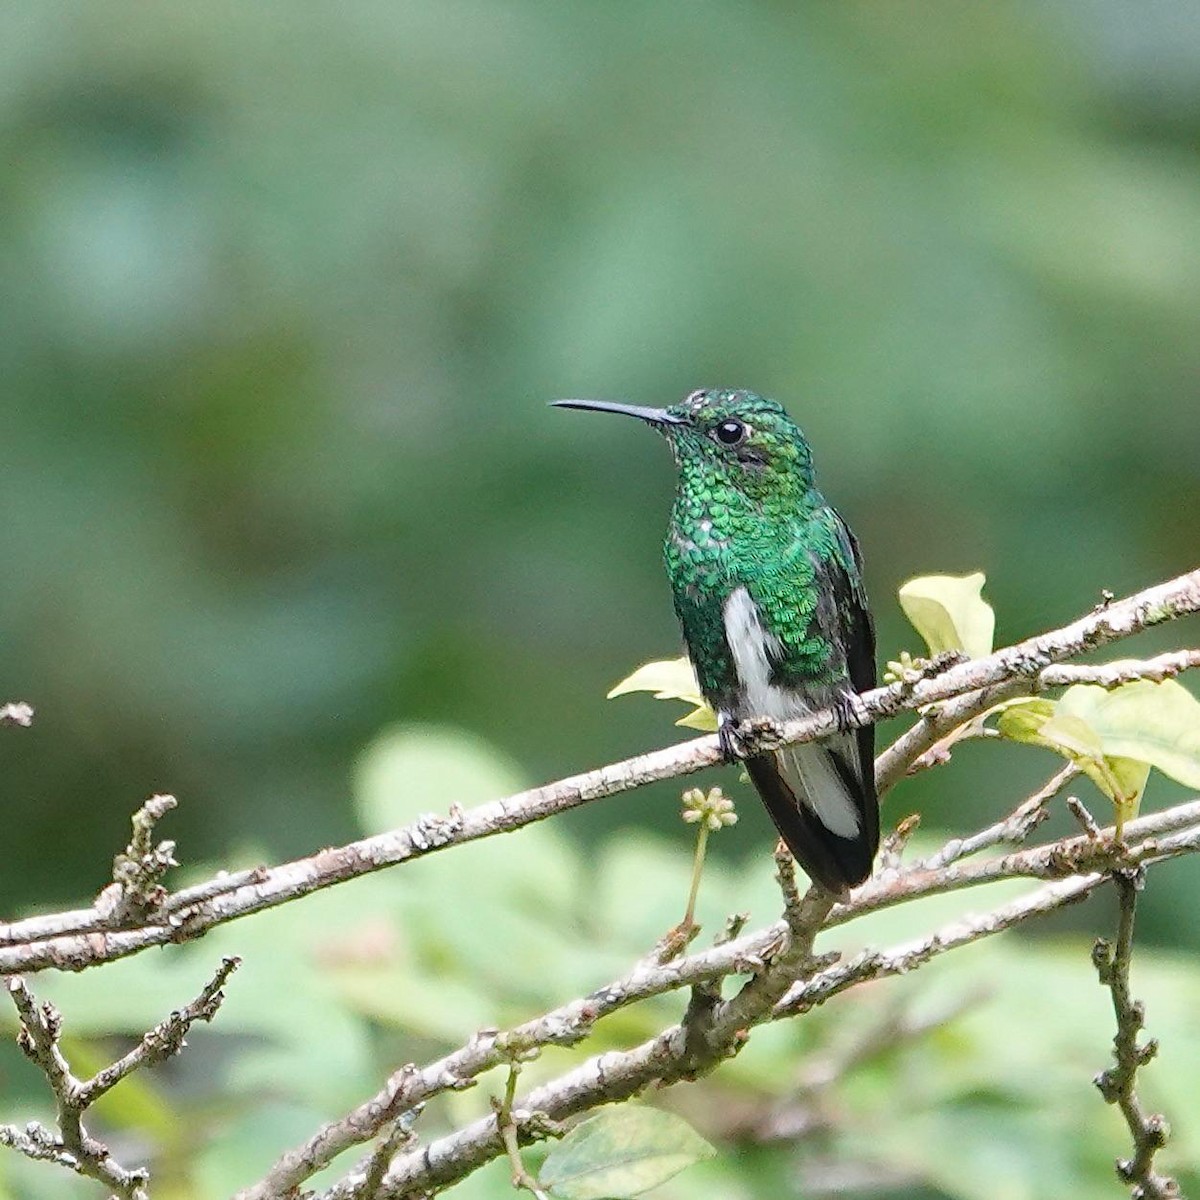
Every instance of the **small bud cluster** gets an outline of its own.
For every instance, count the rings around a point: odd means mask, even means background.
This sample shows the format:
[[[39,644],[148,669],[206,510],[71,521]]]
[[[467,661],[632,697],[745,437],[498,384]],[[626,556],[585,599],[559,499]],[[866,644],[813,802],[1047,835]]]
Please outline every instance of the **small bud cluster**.
[[[902,651],[898,660],[889,661],[883,674],[883,683],[904,683],[910,685],[919,681],[924,675],[924,669],[928,664],[928,660],[911,655],[908,651]]]
[[[717,831],[726,826],[731,826],[737,822],[737,817],[732,800],[725,796],[719,787],[715,787],[706,793],[698,788],[687,789],[682,795],[682,817],[686,823],[697,823],[704,822],[711,831]]]

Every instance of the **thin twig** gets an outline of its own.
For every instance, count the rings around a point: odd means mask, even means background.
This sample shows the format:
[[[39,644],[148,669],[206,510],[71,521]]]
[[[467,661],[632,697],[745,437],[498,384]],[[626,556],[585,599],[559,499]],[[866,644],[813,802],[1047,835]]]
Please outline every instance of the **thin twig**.
[[[1130,1186],[1134,1200],[1178,1200],[1180,1189],[1176,1180],[1156,1172],[1153,1159],[1169,1138],[1170,1129],[1162,1114],[1147,1114],[1136,1091],[1137,1073],[1157,1053],[1157,1042],[1152,1038],[1140,1046],[1137,1041],[1144,1024],[1144,1006],[1131,997],[1130,976],[1137,897],[1141,884],[1140,871],[1118,871],[1113,876],[1119,899],[1119,919],[1115,945],[1102,938],[1095,942],[1092,956],[1102,985],[1110,990],[1118,1030],[1113,1040],[1115,1065],[1100,1073],[1094,1081],[1106,1102],[1119,1107],[1133,1138],[1134,1158],[1116,1160],[1117,1177]]]
[[[355,1194],[355,1200],[375,1200],[390,1163],[400,1150],[410,1147],[416,1140],[412,1125],[423,1110],[424,1105],[419,1105],[395,1120],[389,1129],[385,1129],[376,1147],[367,1161],[362,1185]]]
[[[1117,660],[1102,664],[1059,664],[1048,667],[1040,673],[1038,681],[1039,689],[1083,684],[1091,684],[1111,689],[1140,680],[1159,682],[1170,679],[1187,670],[1200,667],[1200,649],[1183,649],[1165,653],[1145,660]]]
[[[179,1053],[186,1044],[186,1035],[196,1021],[211,1022],[224,1000],[223,988],[242,960],[236,957],[227,957],[196,998],[169,1016],[145,1034],[135,1048],[79,1086],[76,1102],[81,1111],[91,1106],[104,1094],[135,1070],[163,1062]]]
[[[1034,688],[1030,679],[1022,675],[1016,675],[995,685],[962,695],[932,706],[922,713],[917,722],[879,755],[876,761],[876,779],[880,795],[884,794],[908,774],[918,772],[948,760],[957,732],[973,720],[1003,701],[1027,694]]]
[[[1102,835],[1101,827],[1087,807],[1075,796],[1068,796],[1066,800],[1066,807],[1082,828],[1087,837],[1093,840],[1098,840]]]
[[[5,1145],[33,1160],[49,1162],[104,1184],[109,1191],[125,1200],[150,1200],[145,1185],[148,1177],[142,1169],[124,1169],[110,1156],[106,1147],[90,1138],[84,1143],[82,1154],[66,1149],[62,1139],[36,1121],[30,1121],[22,1130],[10,1125],[0,1126],[0,1145]]]
[[[1193,852],[1200,847],[1200,800],[1194,800],[1126,823],[1124,845],[1116,840],[1114,826],[1101,831],[1099,837],[1077,836],[977,861],[953,861],[936,870],[928,870],[920,863],[894,874],[873,876],[831,911],[828,926],[841,925],[861,915],[913,899],[1012,878],[1054,879],[1106,871]]]
[[[1022,695],[1075,684],[1091,684],[1111,689],[1139,680],[1159,682],[1200,666],[1200,649],[1185,649],[1166,653],[1144,660],[1119,660],[1103,664],[1054,664],[1043,669],[1033,682],[1016,677],[980,692],[963,696],[928,709],[918,722],[881,755],[876,769],[878,778],[882,779],[881,792],[891,785],[894,772],[903,764],[907,774],[912,775],[949,761],[953,747],[966,738],[986,736],[976,719],[1000,702]]]
[[[1047,806],[1068,782],[1080,773],[1074,764],[1068,764],[1061,769],[1040,789],[1027,798],[1002,820],[967,838],[952,840],[920,864],[925,869],[934,870],[1000,844],[1022,844],[1047,815]]]
[[[443,1092],[472,1086],[475,1081],[464,1073],[455,1075],[450,1062],[443,1060],[446,1065],[435,1068],[432,1078],[409,1062],[393,1073],[379,1092],[342,1117],[320,1127],[305,1143],[281,1156],[261,1181],[238,1195],[262,1200],[287,1194],[346,1150],[373,1140],[391,1122],[419,1112],[426,1098]],[[468,1043],[463,1057],[471,1060],[478,1043],[491,1045],[498,1039],[498,1030],[491,1030]]]
[[[879,874],[899,870],[904,852],[911,838],[920,826],[920,815],[914,812],[902,819],[893,830],[884,835],[876,863],[875,871]]]
[[[121,925],[132,919],[152,914],[166,897],[167,892],[161,881],[170,868],[178,865],[174,857],[175,843],[169,840],[154,844],[153,837],[157,822],[178,805],[175,797],[167,794],[155,794],[132,815],[132,838],[124,850],[113,859],[113,883],[101,891],[96,901],[96,908],[106,913],[114,925]]]
[[[492,1101],[496,1117],[496,1122],[511,1169],[513,1188],[527,1190],[538,1200],[549,1200],[535,1177],[528,1172],[520,1153],[518,1124],[514,1112],[517,1082],[521,1066],[515,1061],[510,1063],[503,1099]]]
[[[792,931],[803,931],[805,917],[802,897],[797,884],[795,861],[783,840],[779,839],[776,844],[774,855],[776,870],[776,879],[782,896],[784,919]]]

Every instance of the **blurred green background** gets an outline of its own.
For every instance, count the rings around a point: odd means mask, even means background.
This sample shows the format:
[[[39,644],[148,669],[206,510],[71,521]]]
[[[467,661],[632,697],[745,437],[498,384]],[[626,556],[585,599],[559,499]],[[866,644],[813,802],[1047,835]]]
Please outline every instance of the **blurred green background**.
[[[914,573],[985,569],[1002,643],[1074,618],[1108,589],[1120,595],[1196,565],[1200,463],[1200,12],[1165,0],[1006,4],[555,3],[521,0],[182,5],[5,3],[0,53],[0,413],[0,691],[38,708],[33,730],[5,732],[4,912],[86,898],[103,884],[133,807],[156,789],[181,797],[169,827],[188,863],[292,855],[356,835],[350,776],[360,750],[391,722],[439,722],[483,737],[538,782],[654,747],[674,737],[666,710],[641,697],[606,705],[603,692],[638,663],[679,647],[658,550],[674,481],[665,448],[630,424],[547,410],[554,396],[604,396],[660,405],[703,385],[747,386],[785,401],[814,443],[821,483],[860,536],[879,619],[881,661],[918,646],[894,605],[895,588]],[[928,827],[962,830],[998,812],[1056,765],[1036,751],[982,746],[895,794],[888,815],[920,809]],[[579,844],[639,825],[678,839],[675,786],[608,800],[556,823]],[[1197,871],[1182,863],[1155,873],[1142,929],[1150,939],[1196,950]],[[767,856],[767,820],[749,805],[718,853]],[[1195,640],[1196,623],[1142,641],[1143,647]],[[1152,780],[1149,807],[1172,795]]]
[[[702,384],[746,385],[786,401],[815,444],[821,480],[863,542],[885,659],[912,642],[892,599],[900,581],[926,571],[984,569],[1006,641],[1194,565],[1200,494],[1200,23],[1173,6],[745,5],[490,3],[10,5],[0,67],[3,424],[0,678],[6,695],[37,704],[37,729],[5,740],[9,853],[2,903],[72,899],[96,883],[132,807],[155,788],[182,797],[174,826],[188,856],[213,856],[246,839],[285,855],[351,834],[348,763],[382,724],[413,717],[455,723],[492,739],[543,780],[664,742],[663,715],[639,699],[601,705],[604,690],[640,660],[674,653],[679,643],[658,553],[673,481],[666,450],[638,428],[545,409],[553,396],[595,394],[663,404]],[[961,773],[908,787],[894,802],[959,828],[1011,798],[1012,782],[965,756]],[[662,809],[663,791],[619,799],[563,822],[581,837]]]

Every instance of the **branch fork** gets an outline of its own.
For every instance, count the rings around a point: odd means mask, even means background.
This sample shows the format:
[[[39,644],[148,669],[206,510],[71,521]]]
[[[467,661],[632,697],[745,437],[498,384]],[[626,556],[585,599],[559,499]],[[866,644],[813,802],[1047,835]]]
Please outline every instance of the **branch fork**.
[[[148,1200],[149,1172],[144,1168],[124,1168],[112,1156],[107,1146],[87,1132],[83,1124],[83,1114],[131,1072],[166,1060],[183,1049],[187,1032],[196,1021],[211,1021],[224,999],[223,987],[240,961],[228,957],[196,998],[149,1031],[131,1051],[86,1081],[75,1076],[61,1048],[62,1016],[51,1003],[39,1004],[21,977],[11,977],[6,985],[21,1022],[16,1043],[45,1076],[55,1101],[57,1133],[33,1121],[22,1131],[12,1126],[0,1126],[0,1141],[34,1159],[52,1161],[106,1185],[124,1200]]]

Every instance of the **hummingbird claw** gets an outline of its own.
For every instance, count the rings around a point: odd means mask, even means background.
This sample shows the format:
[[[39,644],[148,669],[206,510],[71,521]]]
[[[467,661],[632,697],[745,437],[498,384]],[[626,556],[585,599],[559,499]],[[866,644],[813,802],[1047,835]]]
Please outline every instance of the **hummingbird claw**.
[[[837,695],[832,703],[832,707],[838,732],[844,734],[870,723],[869,715],[859,696],[852,692],[842,692]]]
[[[718,737],[721,751],[726,763],[735,764],[742,761],[746,757],[747,749],[745,740],[739,732],[739,722],[728,714],[723,712],[718,715]]]

